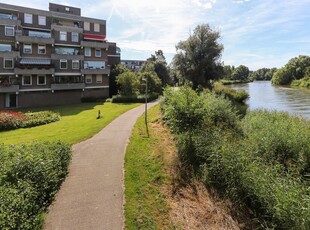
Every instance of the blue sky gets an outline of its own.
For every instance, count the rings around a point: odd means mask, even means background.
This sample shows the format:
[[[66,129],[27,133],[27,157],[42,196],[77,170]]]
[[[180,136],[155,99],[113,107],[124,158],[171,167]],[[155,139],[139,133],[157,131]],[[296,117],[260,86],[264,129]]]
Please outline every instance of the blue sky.
[[[199,24],[208,23],[213,28],[220,31],[222,37],[220,42],[224,45],[224,51],[221,58],[224,64],[237,66],[243,64],[254,70],[264,67],[281,67],[286,64],[288,60],[299,55],[310,55],[310,0],[97,0],[88,1],[82,0],[63,0],[55,1],[50,2],[78,7],[82,9],[82,16],[98,18],[107,20],[107,40],[116,42],[122,50],[122,59],[146,59],[158,49],[162,49],[169,64],[175,53],[175,46],[179,41],[187,39],[194,28]],[[34,0],[27,2],[23,0],[2,0],[3,3],[25,6],[44,10],[48,10],[48,1]]]

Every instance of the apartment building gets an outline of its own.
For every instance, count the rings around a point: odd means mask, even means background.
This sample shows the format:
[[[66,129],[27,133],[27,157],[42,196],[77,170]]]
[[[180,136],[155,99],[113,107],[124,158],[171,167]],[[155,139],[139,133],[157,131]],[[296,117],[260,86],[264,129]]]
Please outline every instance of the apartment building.
[[[0,3],[0,109],[14,107],[22,107],[79,103],[83,97],[94,97],[103,98],[109,96],[109,82],[110,66],[108,62],[108,55],[109,43],[106,39],[106,20],[82,17],[80,8],[49,3],[49,11],[35,9]]]
[[[121,64],[125,66],[127,68],[135,72],[138,72],[141,67],[147,62],[143,60],[121,60]]]

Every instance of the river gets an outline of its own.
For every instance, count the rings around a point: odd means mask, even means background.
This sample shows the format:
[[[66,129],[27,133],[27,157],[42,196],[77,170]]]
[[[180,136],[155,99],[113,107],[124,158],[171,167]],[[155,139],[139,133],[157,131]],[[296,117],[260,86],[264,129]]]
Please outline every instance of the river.
[[[235,89],[244,89],[249,93],[250,97],[246,102],[249,106],[250,110],[258,109],[277,110],[281,111],[285,111],[291,114],[300,115],[306,119],[310,119],[310,89],[295,88],[285,87],[273,86],[270,81],[256,81],[249,83],[244,84],[228,85]]]

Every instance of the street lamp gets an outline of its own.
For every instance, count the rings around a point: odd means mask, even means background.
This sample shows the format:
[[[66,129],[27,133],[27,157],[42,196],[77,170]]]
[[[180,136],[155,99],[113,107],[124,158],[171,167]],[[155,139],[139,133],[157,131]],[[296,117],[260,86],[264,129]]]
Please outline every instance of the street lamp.
[[[149,137],[149,133],[147,121],[147,95],[148,85],[147,78],[144,78],[141,80],[146,82],[145,97],[145,123],[147,134],[148,138]]]

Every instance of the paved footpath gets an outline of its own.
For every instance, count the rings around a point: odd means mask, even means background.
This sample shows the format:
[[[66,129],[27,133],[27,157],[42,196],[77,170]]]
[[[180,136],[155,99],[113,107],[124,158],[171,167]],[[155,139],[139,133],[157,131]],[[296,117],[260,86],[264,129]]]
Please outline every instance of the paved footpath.
[[[144,104],[125,113],[113,121],[96,135],[89,139],[80,143],[73,145],[73,157],[69,169],[69,173],[56,196],[54,203],[50,206],[44,226],[45,230],[105,230],[118,230],[124,228],[124,211],[123,207],[124,197],[123,169],[126,146],[131,135],[133,127],[137,119],[144,111]],[[148,107],[152,107],[156,103],[149,103]]]

